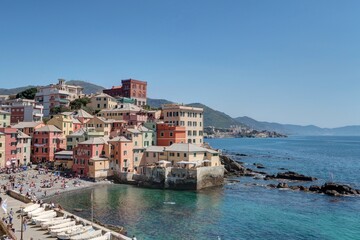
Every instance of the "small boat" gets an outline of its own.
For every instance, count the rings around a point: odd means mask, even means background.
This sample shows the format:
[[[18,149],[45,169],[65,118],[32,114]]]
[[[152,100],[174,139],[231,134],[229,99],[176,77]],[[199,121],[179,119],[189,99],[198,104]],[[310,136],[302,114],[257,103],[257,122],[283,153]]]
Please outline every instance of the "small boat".
[[[92,230],[94,231],[90,231],[76,236],[71,237],[70,240],[87,240],[98,237],[102,235],[102,230]]]
[[[39,204],[34,204],[30,205],[24,208],[23,211],[26,213],[36,210],[36,209],[41,207],[40,206]]]
[[[69,222],[62,223],[60,224],[54,225],[48,228],[49,233],[50,232],[56,229],[59,229],[67,227],[74,226],[76,225],[76,221],[71,221]]]
[[[42,226],[40,225],[46,222],[63,220],[65,218],[63,217],[54,217],[52,218],[40,218],[35,220],[35,224],[38,226]]]
[[[110,233],[106,233],[105,235],[93,238],[89,239],[92,240],[110,240],[111,238],[111,234]]]
[[[65,219],[51,221],[50,219],[48,222],[45,222],[41,224],[41,228],[45,230],[46,229],[47,229],[52,226],[68,222],[69,222],[72,220],[69,218]]]
[[[45,211],[45,209],[43,208],[38,208],[33,211],[27,213],[28,216],[31,217],[35,214],[37,214]]]
[[[36,218],[40,218],[42,216],[46,216],[51,214],[52,213],[57,213],[53,210],[47,210],[49,211],[45,211],[33,214],[32,217],[32,219]]]
[[[57,237],[58,234],[65,232],[70,232],[72,231],[81,229],[84,226],[80,225],[73,225],[75,226],[70,226],[63,228],[57,229],[53,229],[55,230],[50,231],[51,236],[53,237]]]
[[[57,238],[61,240],[69,240],[71,237],[79,235],[85,233],[85,232],[94,231],[93,227],[91,226],[87,226],[80,228],[80,229],[69,232],[68,231],[66,232],[62,232],[57,235]]]
[[[49,212],[49,213],[32,218],[32,221],[34,224],[39,226],[43,221],[41,220],[45,220],[45,221],[55,218],[57,214],[56,212]]]

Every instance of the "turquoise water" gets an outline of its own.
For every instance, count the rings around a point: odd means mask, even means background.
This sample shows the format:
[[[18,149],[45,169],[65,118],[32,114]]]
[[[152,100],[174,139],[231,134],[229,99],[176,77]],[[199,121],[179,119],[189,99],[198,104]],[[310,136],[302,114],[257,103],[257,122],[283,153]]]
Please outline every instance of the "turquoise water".
[[[124,185],[108,185],[66,194],[53,199],[69,210],[76,208],[91,209],[90,201],[92,191],[94,198],[94,217],[106,223],[125,226],[129,236],[136,235],[137,239],[219,239],[287,239],[360,239],[360,197],[347,197],[335,198],[323,195],[270,189],[260,186],[253,186],[252,183],[265,184],[270,183],[248,178],[239,178],[240,182],[198,192],[168,191],[145,189]],[[247,153],[248,157],[240,158],[250,167],[255,162],[264,164],[267,172],[278,172],[281,167],[320,178],[318,183],[333,179],[338,182],[349,183],[355,186],[360,187],[360,176],[358,172],[360,168],[360,138],[311,137],[301,138],[292,137],[287,139],[212,139],[208,141],[212,146],[231,152]],[[77,214],[90,219],[90,210]]]

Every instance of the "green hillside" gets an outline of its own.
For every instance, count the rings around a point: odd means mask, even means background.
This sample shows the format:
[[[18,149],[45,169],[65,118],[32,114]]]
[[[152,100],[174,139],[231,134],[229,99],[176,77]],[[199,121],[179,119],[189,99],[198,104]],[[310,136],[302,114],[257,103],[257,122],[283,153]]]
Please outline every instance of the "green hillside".
[[[85,81],[77,80],[69,80],[71,81],[66,81],[66,84],[73,85],[75,85],[80,86],[84,88],[83,92],[86,94],[88,94],[100,92],[105,89],[104,87],[91,83]]]

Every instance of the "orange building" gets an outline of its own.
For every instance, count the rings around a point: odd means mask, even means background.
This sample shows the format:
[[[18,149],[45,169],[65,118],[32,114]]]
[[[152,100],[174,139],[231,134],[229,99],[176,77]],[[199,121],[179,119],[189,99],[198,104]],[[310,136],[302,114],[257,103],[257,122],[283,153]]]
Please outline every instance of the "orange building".
[[[172,126],[168,124],[162,123],[158,124],[157,125],[157,146],[169,146],[175,143],[186,143],[186,131],[185,127],[176,126]]]
[[[125,137],[123,136],[119,136],[109,140],[109,142],[112,146],[111,162],[110,165],[111,170],[115,171],[124,172],[129,172],[134,170],[133,155],[133,142]]]

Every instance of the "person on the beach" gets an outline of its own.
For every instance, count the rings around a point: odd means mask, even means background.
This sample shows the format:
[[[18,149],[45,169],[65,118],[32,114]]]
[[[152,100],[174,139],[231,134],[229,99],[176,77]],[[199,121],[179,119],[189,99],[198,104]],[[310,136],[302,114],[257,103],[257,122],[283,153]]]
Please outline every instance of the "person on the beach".
[[[23,230],[26,231],[27,225],[27,218],[24,218],[23,223]]]

